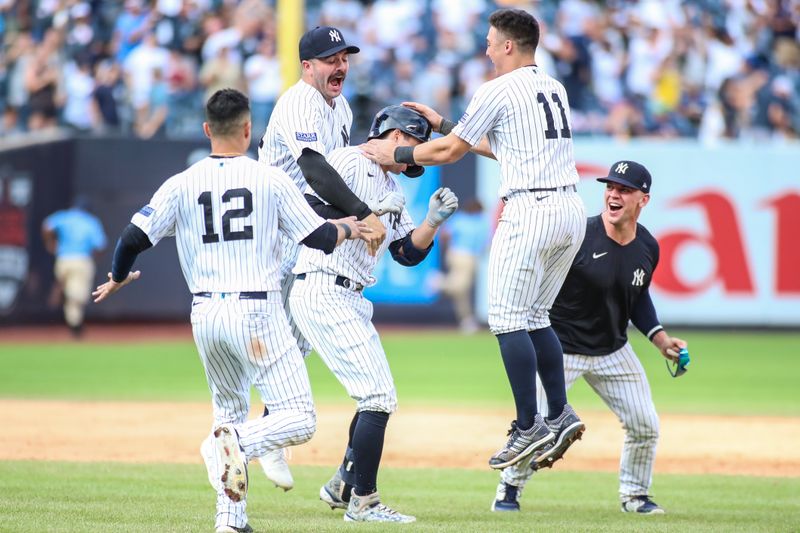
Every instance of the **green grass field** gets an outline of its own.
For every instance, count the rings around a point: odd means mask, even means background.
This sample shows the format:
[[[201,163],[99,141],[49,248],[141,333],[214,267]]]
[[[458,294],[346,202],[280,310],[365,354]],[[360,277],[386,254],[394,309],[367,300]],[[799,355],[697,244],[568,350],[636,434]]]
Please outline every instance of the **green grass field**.
[[[537,478],[526,490],[522,513],[507,515],[487,512],[497,478],[492,471],[385,469],[380,474],[381,486],[397,509],[417,515],[419,523],[409,526],[368,527],[370,531],[396,530],[449,532],[496,531],[800,531],[800,478],[762,478],[712,475],[687,476],[656,473],[653,490],[670,514],[654,518],[620,514],[616,498],[616,474],[563,472],[556,469]],[[0,531],[104,532],[173,531],[212,531],[213,494],[208,487],[205,472],[196,465],[98,464],[29,462],[0,462]],[[161,401],[208,401],[207,387],[193,344],[188,342],[107,344],[0,344],[0,398]],[[800,396],[795,380],[800,373],[800,333],[673,332],[689,341],[692,358],[689,374],[676,380],[668,375],[660,356],[636,333],[632,340],[646,368],[660,412],[800,416]],[[469,337],[440,332],[400,332],[383,335],[403,405],[510,407],[511,398],[494,337],[486,334]],[[249,505],[250,523],[259,531],[341,531],[363,526],[342,523],[341,512],[332,512],[316,498],[319,485],[329,477],[331,468],[294,466],[297,489],[285,494],[269,486],[262,476],[253,476]],[[317,404],[349,402],[345,392],[314,355],[308,364]],[[570,392],[570,401],[579,408],[604,409],[602,403],[581,382]]]

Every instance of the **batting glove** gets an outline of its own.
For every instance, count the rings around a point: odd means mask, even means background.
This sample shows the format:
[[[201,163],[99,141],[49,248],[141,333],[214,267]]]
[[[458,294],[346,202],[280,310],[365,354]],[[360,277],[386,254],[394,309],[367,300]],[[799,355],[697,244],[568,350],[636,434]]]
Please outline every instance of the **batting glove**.
[[[433,227],[438,227],[455,212],[458,207],[458,198],[449,188],[445,187],[436,190],[430,198],[429,203],[429,209],[426,216],[426,220],[429,225]]]
[[[401,213],[405,205],[405,197],[399,192],[394,191],[386,193],[383,197],[372,198],[366,202],[369,208],[375,215],[380,216],[389,213]]]

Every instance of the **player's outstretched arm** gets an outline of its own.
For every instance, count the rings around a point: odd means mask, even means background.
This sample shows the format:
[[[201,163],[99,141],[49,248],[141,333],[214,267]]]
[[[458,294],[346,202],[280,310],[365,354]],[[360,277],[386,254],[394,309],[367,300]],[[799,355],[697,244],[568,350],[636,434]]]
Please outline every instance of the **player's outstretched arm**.
[[[92,293],[95,303],[99,303],[126,285],[140,278],[141,272],[137,270],[133,272],[129,272],[126,278],[119,282],[114,281],[111,272],[108,272],[108,281],[98,286]]]
[[[404,102],[401,104],[412,109],[423,115],[426,119],[432,125],[433,131],[440,133],[443,135],[448,135],[456,125],[456,123],[445,118],[427,105],[416,102]],[[487,138],[484,136],[479,143],[469,150],[476,154],[493,159],[497,159],[492,152]]]

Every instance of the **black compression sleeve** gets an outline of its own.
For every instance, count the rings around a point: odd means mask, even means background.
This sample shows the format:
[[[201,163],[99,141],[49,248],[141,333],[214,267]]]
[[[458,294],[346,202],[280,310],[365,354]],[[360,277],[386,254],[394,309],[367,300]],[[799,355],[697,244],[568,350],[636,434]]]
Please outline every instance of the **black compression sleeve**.
[[[336,245],[338,238],[338,231],[337,226],[329,222],[326,222],[311,233],[304,239],[300,242],[305,246],[323,251],[326,255],[332,253]]]
[[[389,250],[393,259],[399,264],[403,266],[415,266],[424,260],[432,249],[433,243],[426,249],[420,250],[415,247],[411,239],[411,232],[404,237],[390,243]]]
[[[130,272],[138,254],[151,247],[152,244],[146,234],[138,227],[131,222],[123,231],[117,243],[112,261],[112,280],[118,283],[124,281]]]
[[[315,151],[308,148],[304,148],[297,162],[306,180],[311,187],[323,200],[339,209],[348,215],[355,215],[360,221],[372,214],[368,206],[349,189],[338,173],[326,160],[324,156]]]
[[[317,197],[310,194],[304,194],[305,198],[314,211],[321,217],[327,219],[338,219],[347,217],[348,215],[342,211],[331,205],[327,204]]]
[[[640,330],[651,341],[654,335],[663,329],[659,322],[656,312],[649,293],[649,289],[645,287],[645,290],[640,294],[638,299],[631,312],[631,320],[636,328]]]

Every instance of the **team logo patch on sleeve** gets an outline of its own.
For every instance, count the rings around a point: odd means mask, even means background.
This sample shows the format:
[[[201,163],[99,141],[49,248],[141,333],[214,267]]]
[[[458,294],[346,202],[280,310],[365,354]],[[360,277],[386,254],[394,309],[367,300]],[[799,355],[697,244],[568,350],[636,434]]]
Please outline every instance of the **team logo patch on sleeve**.
[[[138,212],[138,213],[144,215],[142,216],[149,217],[154,211],[154,210],[151,206],[147,205],[143,206]]]
[[[317,142],[317,134],[314,132],[308,133],[300,132],[296,132],[296,139],[301,142]]]

